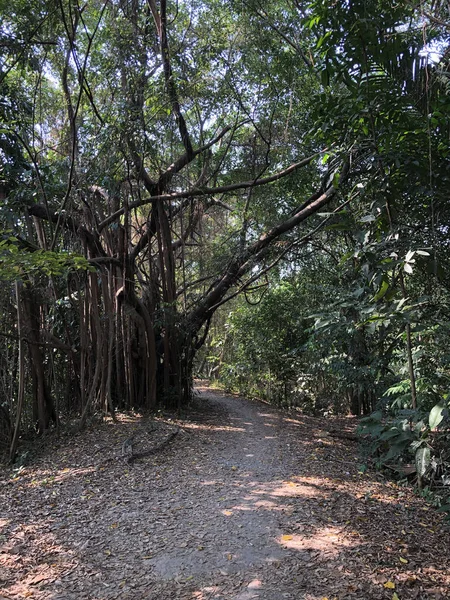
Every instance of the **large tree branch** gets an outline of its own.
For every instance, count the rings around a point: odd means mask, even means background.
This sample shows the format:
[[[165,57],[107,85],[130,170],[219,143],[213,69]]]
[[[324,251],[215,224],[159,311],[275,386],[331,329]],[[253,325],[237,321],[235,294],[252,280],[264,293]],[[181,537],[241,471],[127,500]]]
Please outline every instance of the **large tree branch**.
[[[151,239],[156,234],[156,225],[153,212],[144,232],[140,237],[138,241],[130,253],[130,260],[132,264],[141,252],[147,247]],[[172,252],[187,244],[188,239],[193,233],[201,217],[201,213],[198,204],[188,226],[183,233],[183,236],[179,239],[172,242]],[[223,202],[214,198],[209,198],[203,205],[203,211],[205,212],[213,206],[219,206],[227,211],[231,211],[232,207],[227,205]],[[172,212],[172,220],[178,215],[183,213],[186,208],[183,204],[190,204],[191,198],[187,198],[186,201]]]
[[[71,216],[67,215],[63,212],[56,213],[47,210],[47,208],[41,205],[33,205],[28,208],[29,214],[38,218],[54,223],[58,223],[67,230],[77,234],[81,240],[85,241],[93,256],[97,258],[103,257],[107,257],[105,252],[97,235],[92,233],[83,226],[75,219]]]
[[[249,277],[246,282],[242,284],[239,288],[235,290],[210,309],[210,312],[214,311],[220,306],[224,304],[248,289],[250,285],[256,282],[270,271],[291,251],[312,240],[315,234],[320,230],[330,221],[332,217],[343,209],[352,199],[351,197],[350,199],[341,204],[327,217],[308,233],[302,237],[287,244],[287,246],[274,258],[272,262],[267,265],[255,274]],[[244,272],[248,270],[247,265],[243,265],[240,270]],[[260,258],[260,256],[256,256],[252,262],[256,259]],[[268,250],[268,246],[262,250]]]
[[[210,148],[223,138],[232,128],[231,126],[227,126],[214,138],[211,141],[197,149],[190,154],[186,152],[170,165],[165,172],[161,174],[158,180],[154,185],[153,189],[147,190],[153,195],[158,194],[165,190],[175,174],[179,172],[195,158]]]
[[[450,30],[450,22],[443,21],[443,20],[436,17],[424,11],[423,13],[431,22],[444,28]]]
[[[32,340],[27,337],[23,335],[11,334],[6,332],[0,331],[0,336],[5,338],[19,341],[21,339],[25,342],[31,345],[39,346],[40,347],[57,348],[65,352],[72,352],[75,350],[68,344],[66,344],[57,338],[47,331],[43,331],[42,334],[43,337],[49,341],[43,342]]]
[[[212,187],[202,187],[189,190],[158,195],[144,198],[128,204],[129,210],[160,201],[169,201],[189,197],[202,197],[210,195],[225,193],[241,189],[245,189],[269,184],[279,180],[289,175],[299,169],[310,164],[318,155],[327,150],[324,150],[289,166],[285,169],[267,177],[222,186]],[[99,232],[120,217],[125,211],[125,207],[122,207],[99,224],[98,229]]]
[[[155,0],[147,0],[154,19],[160,43],[162,61],[166,86],[182,141],[184,147],[189,158],[193,155],[193,149],[186,123],[181,110],[176,86],[170,61],[169,46],[167,32],[167,21],[166,0],[160,0],[160,14],[157,10]]]
[[[135,166],[138,178],[142,180],[145,188],[151,195],[154,195],[157,184],[150,176],[145,168],[143,160],[139,154],[133,141],[127,135],[127,143],[129,148],[131,152],[131,156]]]
[[[204,322],[221,303],[229,289],[239,281],[241,277],[247,273],[263,255],[268,247],[283,234],[293,229],[330,202],[337,192],[335,186],[330,186],[321,195],[314,194],[302,207],[298,212],[263,234],[244,251],[238,255],[230,262],[224,275],[211,286],[210,290],[187,317],[187,326],[194,332],[199,330]],[[346,163],[340,178],[341,183],[346,180],[348,173],[348,167]]]
[[[132,141],[128,140],[133,159],[139,176],[142,180],[147,191],[153,196],[163,193],[175,174],[179,172],[197,157],[223,138],[233,127],[227,126],[211,141],[195,150],[193,148],[183,115],[182,115],[177,92],[169,58],[169,52],[167,36],[166,9],[166,1],[161,1],[161,14],[159,14],[154,0],[146,0],[153,16],[158,36],[160,40],[161,52],[166,85],[185,149],[185,153],[172,163],[159,177],[157,181],[152,180],[145,168],[143,161]]]
[[[132,140],[128,138],[127,141],[136,170],[138,178],[142,180],[144,186],[151,196],[159,195],[165,191],[175,175],[194,160],[198,156],[205,152],[218,142],[231,130],[235,131],[239,127],[247,121],[244,121],[234,126],[227,126],[223,129],[210,141],[195,150],[190,154],[186,152],[173,162],[159,177],[157,181],[152,179],[145,168],[144,163],[136,148]]]

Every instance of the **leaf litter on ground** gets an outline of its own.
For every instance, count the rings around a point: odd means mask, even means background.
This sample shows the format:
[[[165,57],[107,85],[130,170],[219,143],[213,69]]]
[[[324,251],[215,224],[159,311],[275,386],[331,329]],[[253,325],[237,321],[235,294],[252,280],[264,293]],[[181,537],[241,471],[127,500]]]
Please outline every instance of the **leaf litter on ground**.
[[[146,419],[133,415],[120,415],[117,424],[109,421],[74,437],[57,440],[32,463],[16,474],[4,468],[0,480],[0,594],[12,600],[31,597],[37,600],[131,599],[162,600],[243,600],[250,594],[265,600],[284,599],[397,600],[446,598],[450,588],[448,532],[441,516],[411,491],[372,472],[358,473],[358,449],[351,436],[355,424],[353,419],[320,419],[282,411],[258,402],[253,402],[203,389],[186,419]],[[139,457],[130,464],[121,454],[123,441],[131,437]],[[348,439],[327,435],[327,431],[346,431]]]

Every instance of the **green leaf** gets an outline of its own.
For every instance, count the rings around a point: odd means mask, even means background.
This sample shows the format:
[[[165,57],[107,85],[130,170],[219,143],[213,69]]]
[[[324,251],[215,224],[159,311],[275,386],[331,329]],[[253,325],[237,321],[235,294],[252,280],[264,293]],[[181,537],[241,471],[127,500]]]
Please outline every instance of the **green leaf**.
[[[419,448],[425,443],[424,440],[417,440],[413,442],[412,442],[410,446],[411,450],[414,451],[415,454]]]
[[[403,433],[396,428],[390,428],[381,435],[380,438],[382,440],[387,440],[392,439],[398,437]]]
[[[407,443],[404,439],[403,442],[400,442],[392,445],[389,449],[387,453],[383,457],[385,461],[392,459],[396,459],[402,455],[406,449]]]
[[[317,49],[321,49],[320,48],[326,40],[330,36],[332,32],[330,31],[327,32],[327,33],[318,40],[316,47]]]
[[[442,421],[444,417],[443,412],[445,405],[441,402],[433,407],[430,412],[429,417],[429,423],[430,429],[434,430]]]
[[[417,450],[415,457],[415,461],[417,473],[421,478],[425,474],[430,464],[431,460],[431,452],[429,447],[422,447]]]
[[[409,274],[411,274],[413,273],[413,269],[410,263],[405,263],[404,266],[404,271]]]
[[[358,428],[359,429],[363,428],[364,429],[369,426],[369,427],[373,425],[381,425],[382,419],[383,414],[382,411],[377,411],[372,413],[368,416],[363,418],[360,422]]]
[[[383,298],[386,294],[389,288],[389,283],[387,280],[383,280],[379,290],[373,299],[375,302],[378,301]]]

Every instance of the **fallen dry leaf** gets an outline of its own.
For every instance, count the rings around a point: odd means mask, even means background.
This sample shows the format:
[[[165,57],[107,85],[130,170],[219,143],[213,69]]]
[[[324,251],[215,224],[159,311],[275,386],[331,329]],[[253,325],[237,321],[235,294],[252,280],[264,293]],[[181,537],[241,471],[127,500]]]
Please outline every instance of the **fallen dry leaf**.
[[[316,446],[318,432],[333,423],[336,431],[354,431],[356,419],[325,419],[279,411],[273,407],[205,391],[185,420],[172,422],[148,420],[118,412],[117,424],[110,421],[72,437],[62,438],[51,452],[40,454],[15,482],[11,471],[0,471],[0,574],[2,594],[12,600],[24,598],[66,600],[95,598],[133,600],[144,596],[150,600],[225,600],[240,597],[244,585],[246,597],[345,600],[433,600],[447,597],[450,586],[450,554],[443,516],[432,510],[421,512],[425,500],[370,471],[358,476],[357,446],[341,442],[337,439],[315,451],[318,461],[306,460]],[[121,458],[121,443],[135,431],[136,451],[144,454],[129,466]],[[187,431],[160,453],[146,453],[164,441],[179,426]],[[27,578],[38,577],[43,564],[48,564],[47,577],[31,586]]]

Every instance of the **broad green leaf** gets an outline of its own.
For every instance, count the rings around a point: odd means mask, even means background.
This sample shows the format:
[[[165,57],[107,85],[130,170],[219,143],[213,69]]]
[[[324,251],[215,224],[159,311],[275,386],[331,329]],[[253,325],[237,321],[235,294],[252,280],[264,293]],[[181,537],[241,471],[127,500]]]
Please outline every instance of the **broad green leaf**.
[[[425,443],[424,440],[417,440],[413,442],[412,442],[410,447],[412,451],[416,452],[421,446]]]
[[[402,432],[397,429],[398,428],[393,427],[384,432],[380,437],[380,439],[385,440],[389,440],[400,436]]]
[[[441,423],[444,417],[443,412],[445,405],[441,402],[434,406],[430,412],[429,417],[429,427],[433,430]]]
[[[403,440],[394,444],[390,447],[388,451],[383,458],[384,458],[384,460],[396,459],[402,455],[405,451],[406,447],[409,445],[407,440]]]
[[[387,280],[383,280],[379,290],[373,299],[375,302],[383,298],[386,294],[389,288],[389,283]]]
[[[411,274],[413,273],[413,269],[410,263],[405,263],[403,268],[406,273]]]
[[[422,447],[417,450],[415,457],[415,461],[417,473],[421,478],[425,474],[430,464],[431,460],[431,452],[429,447]]]

